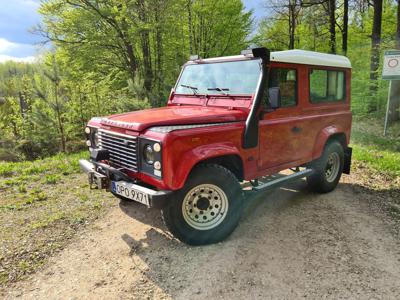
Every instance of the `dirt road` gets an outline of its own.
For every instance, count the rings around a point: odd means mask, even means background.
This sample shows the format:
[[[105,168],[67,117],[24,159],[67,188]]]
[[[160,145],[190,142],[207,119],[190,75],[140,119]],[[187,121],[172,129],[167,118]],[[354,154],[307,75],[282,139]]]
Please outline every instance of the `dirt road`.
[[[369,204],[376,196],[372,191],[344,182],[334,192],[324,195],[309,194],[305,189],[303,182],[252,198],[238,228],[225,242],[205,247],[189,247],[171,238],[165,230],[159,213],[135,204],[119,204],[57,256],[52,258],[47,267],[24,282],[20,282],[6,293],[5,298],[72,299],[267,299],[307,298],[400,299],[400,242],[383,214]]]

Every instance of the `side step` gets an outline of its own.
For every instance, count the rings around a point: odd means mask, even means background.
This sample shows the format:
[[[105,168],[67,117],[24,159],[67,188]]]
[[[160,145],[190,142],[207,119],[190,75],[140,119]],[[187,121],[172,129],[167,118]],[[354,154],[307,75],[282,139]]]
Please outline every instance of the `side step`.
[[[314,171],[311,169],[304,169],[306,170],[299,171],[295,173],[281,177],[277,179],[269,181],[263,184],[256,186],[255,186],[251,189],[254,191],[263,191],[279,187],[289,182],[311,175]]]

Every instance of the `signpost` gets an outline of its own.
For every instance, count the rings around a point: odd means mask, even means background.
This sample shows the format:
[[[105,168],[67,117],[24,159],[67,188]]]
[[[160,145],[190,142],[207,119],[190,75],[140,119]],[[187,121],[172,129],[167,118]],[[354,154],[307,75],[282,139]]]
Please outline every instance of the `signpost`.
[[[386,80],[390,80],[389,86],[387,106],[383,135],[387,135],[386,134],[388,123],[388,119],[390,111],[390,105],[392,98],[400,95],[393,95],[392,93],[393,85],[393,81],[397,82],[400,78],[400,50],[390,50],[385,52],[384,57],[384,62],[382,75],[382,79]]]

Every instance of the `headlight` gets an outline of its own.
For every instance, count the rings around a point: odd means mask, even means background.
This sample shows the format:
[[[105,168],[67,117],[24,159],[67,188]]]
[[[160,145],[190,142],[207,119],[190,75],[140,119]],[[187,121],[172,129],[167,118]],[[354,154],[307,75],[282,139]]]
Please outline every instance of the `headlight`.
[[[99,139],[98,128],[90,127],[86,127],[85,130],[85,132],[87,136],[87,140],[86,142],[87,146],[94,148],[97,148],[99,143]]]
[[[162,178],[162,146],[161,142],[149,139],[142,137],[139,138],[140,152],[140,161],[139,166],[140,172],[150,175],[157,178]]]
[[[93,147],[98,147],[99,143],[99,136],[97,128],[94,132],[93,137]]]
[[[155,152],[150,144],[146,144],[144,147],[143,154],[144,159],[147,164],[152,165],[153,165],[155,158]]]

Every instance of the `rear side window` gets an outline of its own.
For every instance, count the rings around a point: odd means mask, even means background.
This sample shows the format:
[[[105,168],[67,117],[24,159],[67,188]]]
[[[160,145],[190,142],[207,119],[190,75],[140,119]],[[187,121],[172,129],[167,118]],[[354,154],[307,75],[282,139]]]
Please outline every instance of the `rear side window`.
[[[317,103],[336,102],[345,100],[345,75],[343,71],[339,71],[323,70],[314,69],[310,71],[310,101],[313,103]]]

